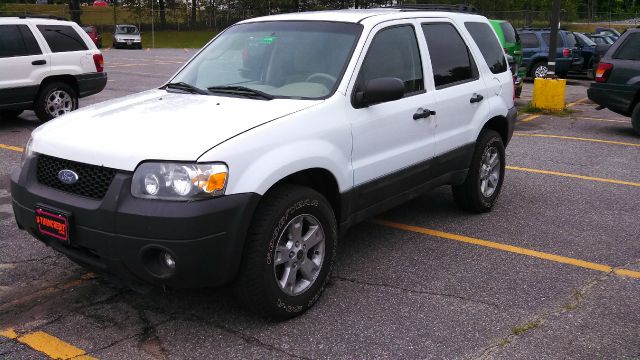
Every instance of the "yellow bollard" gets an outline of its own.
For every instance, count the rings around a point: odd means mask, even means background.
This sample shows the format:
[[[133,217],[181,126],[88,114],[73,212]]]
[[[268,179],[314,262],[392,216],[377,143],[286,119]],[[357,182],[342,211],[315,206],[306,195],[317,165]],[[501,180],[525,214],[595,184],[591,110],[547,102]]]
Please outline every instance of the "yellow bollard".
[[[535,107],[547,110],[562,111],[565,107],[565,103],[566,79],[556,79],[536,78],[534,81],[534,88],[532,101],[532,105]]]

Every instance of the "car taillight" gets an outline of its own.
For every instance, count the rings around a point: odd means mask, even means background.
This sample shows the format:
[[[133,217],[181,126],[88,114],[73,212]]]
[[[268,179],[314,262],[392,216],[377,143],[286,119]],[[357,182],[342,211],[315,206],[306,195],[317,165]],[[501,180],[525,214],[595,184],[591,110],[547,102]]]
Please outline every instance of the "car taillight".
[[[96,71],[99,72],[103,72],[104,70],[104,62],[103,55],[101,54],[94,54],[93,57],[94,63],[96,67]]]
[[[566,48],[563,48],[563,57],[568,57],[572,54],[571,53],[570,49]]]
[[[606,82],[613,68],[613,64],[600,62],[598,65],[595,75],[595,81],[601,83],[602,83]]]

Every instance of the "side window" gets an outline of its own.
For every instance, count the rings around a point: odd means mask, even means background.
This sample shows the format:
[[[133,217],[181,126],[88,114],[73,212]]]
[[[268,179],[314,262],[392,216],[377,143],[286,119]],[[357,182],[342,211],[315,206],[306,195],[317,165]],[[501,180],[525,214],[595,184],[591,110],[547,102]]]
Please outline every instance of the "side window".
[[[479,48],[488,66],[492,73],[496,74],[505,72],[508,68],[507,62],[505,57],[503,48],[501,47],[493,30],[488,24],[477,22],[466,22],[465,26]]]
[[[0,25],[0,58],[7,57],[24,56],[41,54],[40,49],[32,33],[26,25]]]
[[[361,69],[358,82],[358,89],[372,79],[387,77],[392,77],[401,79],[405,85],[405,93],[409,95],[424,90],[424,84],[421,60],[416,35],[413,27],[408,25],[403,25],[389,28],[382,30],[376,34],[370,46]]]
[[[478,75],[476,66],[464,41],[456,29],[451,24],[445,23],[435,23],[431,24],[423,24],[422,28],[426,38],[432,65],[435,84],[437,89],[477,79]]]
[[[521,41],[522,45],[522,48],[538,48],[540,47],[540,43],[536,35],[532,33],[521,33],[520,36]]]
[[[626,60],[640,60],[640,33],[634,33],[629,35],[625,41],[620,46],[616,52],[614,56],[615,59]]]
[[[541,34],[543,40],[547,46],[550,46],[550,33],[548,32],[546,32]],[[560,33],[558,33],[557,44],[558,47],[562,47],[562,39]]]
[[[37,25],[37,27],[43,35],[49,46],[52,52],[65,52],[87,50],[88,48],[84,41],[76,32],[72,27],[61,25]]]

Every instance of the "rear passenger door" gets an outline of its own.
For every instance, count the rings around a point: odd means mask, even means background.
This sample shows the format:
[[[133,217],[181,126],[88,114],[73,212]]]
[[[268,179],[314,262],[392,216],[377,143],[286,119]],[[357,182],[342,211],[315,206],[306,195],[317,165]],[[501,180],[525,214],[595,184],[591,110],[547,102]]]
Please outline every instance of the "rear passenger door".
[[[30,28],[24,24],[8,24],[0,26],[0,105],[12,105],[24,104],[32,102],[37,93],[40,81],[49,72],[49,58],[42,51]]]
[[[88,46],[84,39],[79,34],[74,27],[67,25],[50,25],[37,25],[38,30],[40,31],[51,51],[51,71],[52,75],[61,74],[70,74],[74,75],[96,71],[92,56]]]
[[[520,37],[522,45],[523,59],[523,65],[528,71],[531,67],[535,57],[541,52],[541,44],[536,34],[534,33],[528,32],[526,33],[520,33]]]
[[[451,21],[434,21],[423,22],[421,26],[426,42],[431,65],[437,103],[436,146],[435,155],[454,161],[460,156],[465,156],[468,151],[473,149],[476,133],[476,127],[479,122],[476,118],[483,115],[479,110],[488,105],[485,99],[489,96],[486,85],[480,75],[475,61],[465,39],[461,34],[462,33]]]

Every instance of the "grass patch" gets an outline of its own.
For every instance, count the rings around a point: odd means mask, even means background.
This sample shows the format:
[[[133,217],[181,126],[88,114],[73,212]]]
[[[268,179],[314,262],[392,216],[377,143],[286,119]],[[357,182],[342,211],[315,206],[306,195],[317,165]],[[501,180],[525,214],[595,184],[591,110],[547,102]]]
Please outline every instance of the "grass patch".
[[[583,297],[583,293],[580,291],[574,288],[573,291],[571,300],[567,302],[563,305],[563,309],[570,311],[575,310],[579,305]]]
[[[530,101],[527,105],[520,109],[519,112],[530,114],[550,115],[557,116],[568,116],[577,112],[577,110],[565,107],[564,109],[559,111],[555,110],[549,110],[536,107]]]
[[[155,31],[155,48],[200,48],[203,46],[217,34],[215,31]],[[142,42],[143,48],[152,48],[152,33],[148,31],[142,33]],[[111,47],[112,43],[112,33],[102,33],[103,38],[102,42],[104,47]]]
[[[534,320],[536,321],[531,321],[519,326],[514,327],[512,330],[513,335],[518,336],[522,335],[531,330],[535,329],[540,326],[540,321],[538,320]]]
[[[504,338],[506,339],[501,340],[499,343],[500,346],[504,347],[511,343],[511,340],[508,338]]]

